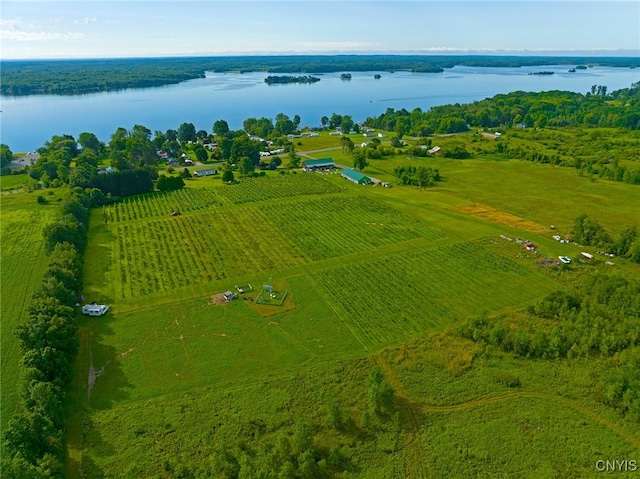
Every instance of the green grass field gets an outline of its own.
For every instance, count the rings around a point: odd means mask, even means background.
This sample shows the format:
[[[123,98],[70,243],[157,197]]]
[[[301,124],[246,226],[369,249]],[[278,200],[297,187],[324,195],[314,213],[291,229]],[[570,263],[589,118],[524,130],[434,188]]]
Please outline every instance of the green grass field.
[[[640,225],[640,187],[581,176],[573,169],[499,158],[492,153],[495,143],[472,133],[432,139],[434,146],[464,145],[473,155],[469,160],[409,159],[406,154],[371,161],[364,173],[392,183],[392,188],[354,186],[337,175],[269,172],[265,177],[243,178],[228,186],[215,177],[188,181],[185,190],[134,197],[92,211],[84,267],[84,298],[111,305],[108,315],[97,318],[79,317],[80,349],[69,394],[68,473],[70,478],[143,478],[218,477],[223,462],[233,456],[247,470],[284,441],[295,441],[300,423],[309,424],[318,469],[313,477],[385,478],[394,477],[495,477],[568,478],[601,477],[594,464],[598,459],[638,459],[640,427],[603,403],[598,380],[608,367],[602,359],[529,360],[486,349],[453,333],[464,320],[483,314],[508,314],[516,321],[527,317],[519,311],[555,290],[568,287],[589,271],[607,268],[601,260],[563,272],[535,264],[540,258],[499,236],[528,238],[538,245],[540,257],[579,256],[579,247],[553,241],[553,233],[568,234],[574,217],[583,212],[594,218],[615,236],[626,224]],[[13,332],[46,265],[40,231],[55,212],[57,195],[41,192],[50,202],[37,205],[35,193],[3,194],[0,230],[2,242],[2,356],[2,427],[17,404],[21,358]],[[633,155],[634,140],[603,129],[582,137],[579,131],[520,132],[510,141],[517,146],[561,153],[579,140],[585,142],[581,155],[601,154],[600,140],[609,138],[612,155]],[[296,150],[302,157],[332,157],[337,163],[351,164],[350,154],[342,151],[338,137],[296,138]],[[393,409],[371,423],[368,374],[377,368],[396,393]],[[438,167],[444,181],[428,189],[398,186],[392,170],[401,165]],[[264,283],[288,294],[281,305],[256,304]],[[254,288],[228,304],[220,300],[220,293],[250,283]],[[638,266],[616,259],[616,271],[633,276],[640,274]],[[290,460],[297,464],[298,446],[292,446]]]
[[[0,390],[0,427],[4,427],[18,403],[18,399],[21,385],[21,355],[17,339],[13,332],[16,325],[26,317],[26,310],[34,290],[39,284],[47,264],[42,237],[43,226],[51,220],[56,210],[55,204],[42,205],[36,204],[36,195],[24,193],[4,195],[1,200],[2,211],[0,224],[1,252],[0,256],[2,279],[0,283],[1,307],[1,370],[2,386]],[[47,196],[52,201],[56,196]]]
[[[85,270],[86,295],[113,305],[107,317],[83,319],[69,434],[69,476],[80,477],[80,469],[93,477],[175,477],[180,468],[209,478],[223,446],[236,453],[243,437],[264,445],[281,433],[292,434],[301,417],[312,424],[320,451],[339,450],[349,477],[441,477],[454,471],[453,477],[496,477],[597,477],[593,461],[614,454],[630,458],[638,449],[637,428],[594,400],[591,382],[601,363],[570,362],[558,364],[482,356],[474,346],[442,332],[477,314],[517,311],[563,285],[561,278],[539,267],[514,244],[499,240],[499,234],[530,239],[540,245],[541,255],[571,254],[573,247],[552,241],[550,224],[566,234],[576,214],[587,212],[615,234],[624,224],[638,224],[639,187],[581,177],[573,170],[516,161],[415,159],[399,156],[373,162],[364,172],[393,183],[392,168],[402,164],[422,164],[439,168],[445,180],[431,189],[363,187],[350,184],[337,175],[273,174],[227,186],[215,181],[193,182],[179,192],[148,195],[92,211]],[[366,407],[366,374],[378,366],[395,391],[402,427],[397,431],[388,423],[372,433],[361,416]],[[289,292],[282,306],[254,304],[262,284],[276,284]],[[226,305],[215,300],[217,294],[249,282],[255,289]],[[346,425],[336,429],[327,426],[327,408],[338,401]],[[302,139],[305,148],[328,148],[339,139]],[[333,156],[338,163],[348,159],[339,149],[309,154],[314,157]],[[499,380],[507,371],[523,385],[514,390]],[[91,388],[86,378],[91,370],[100,372]]]
[[[18,175],[4,175],[0,176],[0,190],[10,190],[17,189],[23,186],[26,182],[28,178],[29,178],[27,174],[20,174]]]

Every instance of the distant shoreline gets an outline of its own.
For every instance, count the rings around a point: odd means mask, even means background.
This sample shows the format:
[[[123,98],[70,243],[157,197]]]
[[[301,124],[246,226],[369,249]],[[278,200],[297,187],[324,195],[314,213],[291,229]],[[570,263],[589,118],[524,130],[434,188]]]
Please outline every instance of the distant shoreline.
[[[207,71],[218,73],[229,72],[244,73],[260,71],[271,74],[294,73],[303,75],[342,72],[390,72],[402,70],[416,72],[437,72],[457,66],[485,67],[490,68],[565,65],[577,68],[579,65],[630,68],[640,67],[640,57],[554,56],[472,55],[283,55],[278,56],[188,57],[101,59],[55,60],[10,60],[0,61],[3,77],[0,93],[5,96],[43,95],[47,94],[74,95],[137,88],[145,88],[171,85],[198,78],[204,78]]]

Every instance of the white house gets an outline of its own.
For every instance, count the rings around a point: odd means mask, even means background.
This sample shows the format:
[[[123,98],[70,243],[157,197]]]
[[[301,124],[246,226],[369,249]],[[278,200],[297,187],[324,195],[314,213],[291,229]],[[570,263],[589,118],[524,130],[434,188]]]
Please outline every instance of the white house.
[[[381,132],[376,135],[380,138],[383,138],[387,136],[385,133]]]
[[[216,175],[217,174],[217,170],[213,169],[205,169],[207,170],[194,171],[193,176],[198,177],[203,177],[207,176]]]

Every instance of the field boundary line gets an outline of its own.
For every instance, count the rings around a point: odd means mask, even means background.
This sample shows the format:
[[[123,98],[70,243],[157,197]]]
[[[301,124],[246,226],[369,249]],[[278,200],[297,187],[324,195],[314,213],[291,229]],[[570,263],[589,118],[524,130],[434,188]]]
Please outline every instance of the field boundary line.
[[[431,405],[419,404],[412,400],[410,395],[395,372],[382,356],[376,355],[375,360],[387,380],[394,389],[397,395],[424,412],[442,414],[459,412],[500,402],[505,400],[521,398],[532,398],[558,402],[589,418],[617,434],[640,451],[640,439],[613,422],[574,400],[561,396],[543,392],[529,391],[511,391],[483,396],[453,405]]]
[[[359,336],[354,331],[351,326],[337,310],[334,306],[326,297],[322,290],[313,279],[310,275],[305,275],[309,281],[314,287],[323,300],[332,310],[336,315],[347,327],[352,334],[354,336],[367,352],[370,352],[369,348],[365,344]]]
[[[421,405],[423,411],[431,413],[449,413],[463,411],[491,404],[510,399],[525,398],[532,398],[541,399],[558,402],[586,416],[622,437],[629,443],[640,450],[640,439],[636,437],[608,419],[602,416],[595,411],[591,410],[575,401],[568,398],[547,393],[531,391],[514,391],[485,396],[461,403],[453,405]]]

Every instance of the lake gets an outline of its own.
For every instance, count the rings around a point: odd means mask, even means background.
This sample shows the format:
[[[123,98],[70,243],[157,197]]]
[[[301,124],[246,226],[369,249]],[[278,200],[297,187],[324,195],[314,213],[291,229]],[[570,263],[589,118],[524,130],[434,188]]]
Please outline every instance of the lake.
[[[321,81],[311,84],[285,84],[267,85],[263,80],[269,73],[207,73],[206,78],[192,80],[171,86],[72,96],[43,95],[20,97],[0,97],[0,138],[15,152],[33,151],[54,135],[69,134],[77,138],[81,132],[92,132],[105,142],[118,127],[131,128],[137,123],[153,130],[177,129],[182,122],[192,122],[196,127],[210,132],[215,121],[224,118],[232,129],[240,129],[246,118],[274,117],[281,112],[290,116],[299,115],[303,125],[320,126],[320,117],[333,114],[350,115],[356,121],[364,121],[367,117],[380,115],[388,109],[427,110],[433,106],[455,103],[468,103],[515,90],[532,91],[564,90],[585,93],[595,84],[607,86],[609,92],[628,87],[640,80],[640,70],[627,68],[595,67],[570,73],[568,65],[512,68],[497,68],[457,66],[437,74],[404,72],[351,72],[352,80],[340,80],[340,72],[320,75]],[[554,75],[529,75],[542,70],[553,71]],[[374,73],[380,73],[381,79],[374,79]]]

